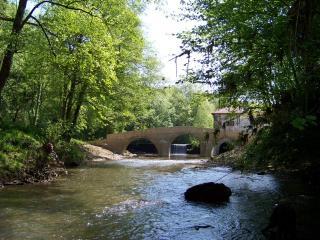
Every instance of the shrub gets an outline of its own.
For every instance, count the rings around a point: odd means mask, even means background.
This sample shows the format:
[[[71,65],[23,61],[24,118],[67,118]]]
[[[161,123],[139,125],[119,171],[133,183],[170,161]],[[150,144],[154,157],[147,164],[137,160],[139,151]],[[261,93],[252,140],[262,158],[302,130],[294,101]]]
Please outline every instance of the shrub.
[[[41,145],[40,142],[33,137],[19,130],[12,129],[0,132],[0,175],[7,174],[17,172],[24,167],[25,163],[28,159],[34,159],[38,154],[38,150]]]
[[[63,139],[65,134],[68,130],[68,128],[66,124],[61,121],[59,121],[55,123],[50,123],[46,128],[44,132],[45,132],[46,143],[47,142],[51,142],[49,143],[58,144],[60,140],[61,142]]]
[[[69,167],[73,167],[81,165],[84,162],[86,155],[84,151],[79,143],[73,140],[70,143],[66,142],[59,142],[59,143],[56,147],[56,151],[60,159],[60,160],[64,162],[65,166]]]

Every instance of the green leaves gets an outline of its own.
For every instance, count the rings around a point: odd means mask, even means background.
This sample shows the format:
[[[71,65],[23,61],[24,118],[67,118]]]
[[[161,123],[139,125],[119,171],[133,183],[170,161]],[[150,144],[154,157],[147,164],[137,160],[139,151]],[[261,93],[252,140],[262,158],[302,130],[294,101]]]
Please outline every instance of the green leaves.
[[[314,140],[319,133],[320,105],[319,99],[320,93],[320,49],[318,40],[320,36],[320,2],[315,0],[292,0],[286,1],[248,0],[244,1],[234,0],[194,0],[186,0],[185,19],[199,20],[199,24],[191,31],[179,35],[184,44],[183,48],[198,53],[201,68],[196,70],[197,75],[195,79],[212,84],[216,92],[229,105],[244,107],[256,105],[270,124],[270,131],[265,132],[264,136],[252,146],[253,152],[252,156],[259,156],[261,162],[268,162],[267,157],[278,162],[300,161],[299,156],[311,156],[317,161],[319,154],[319,149]]]
[[[145,86],[152,83],[157,77],[157,61],[148,55],[140,26],[138,10],[144,3],[131,5],[131,1],[123,0],[117,0],[99,1],[95,0],[77,1],[71,1],[58,0],[54,4],[46,3],[42,5],[41,11],[33,12],[42,27],[36,26],[38,22],[34,19],[29,19],[30,24],[24,25],[23,31],[16,36],[9,38],[13,23],[0,20],[0,56],[3,56],[6,46],[11,42],[19,43],[19,52],[15,54],[14,63],[6,89],[1,96],[0,103],[1,119],[7,121],[11,121],[28,126],[33,125],[42,126],[50,131],[59,125],[59,129],[68,128],[76,134],[80,134],[92,128],[97,129],[105,128],[112,121],[120,121],[124,127],[129,119],[137,119],[132,109],[137,105],[143,105],[140,101],[144,100],[142,96],[146,90]],[[0,12],[5,11],[8,16],[13,17],[16,13],[15,4],[0,3]]]
[[[291,125],[295,128],[301,131],[306,130],[304,129],[310,126],[317,126],[317,124],[316,120],[317,120],[316,116],[312,115],[308,115],[304,117],[296,117],[291,121]]]
[[[225,95],[233,99],[239,99],[243,95],[250,95],[251,100],[262,101],[273,99],[273,93],[278,87],[278,83],[274,77],[275,73],[290,75],[287,65],[278,64],[284,57],[286,44],[288,44],[288,39],[285,35],[286,12],[290,9],[285,5],[281,5],[277,0],[269,3],[263,0],[253,1],[238,1],[234,0],[220,1],[209,1],[199,0],[192,3],[188,2],[189,5],[195,6],[196,11],[194,11],[195,17],[202,21],[201,25],[194,28],[191,35],[181,35],[185,43],[184,47],[200,53],[202,65],[207,65],[207,70],[213,72],[215,79],[201,71],[198,73],[200,81],[206,81],[217,85],[220,92]],[[233,80],[229,77],[234,76]]]

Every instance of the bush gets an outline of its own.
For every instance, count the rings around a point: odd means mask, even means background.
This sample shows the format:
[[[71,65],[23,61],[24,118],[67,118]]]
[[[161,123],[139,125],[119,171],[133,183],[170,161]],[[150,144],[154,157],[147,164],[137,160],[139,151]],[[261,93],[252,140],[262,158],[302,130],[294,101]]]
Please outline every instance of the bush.
[[[6,147],[9,147],[8,151],[12,151],[14,149],[25,149],[23,148],[34,149],[40,147],[40,142],[33,137],[19,130],[8,130],[0,133],[0,148],[2,151],[6,151]]]
[[[238,167],[246,169],[256,169],[263,168],[267,167],[268,163],[268,159],[267,154],[268,150],[264,148],[266,144],[264,142],[264,137],[266,136],[261,135],[257,135],[253,142],[252,142],[245,146],[245,150],[244,153],[240,159],[238,163]]]
[[[69,126],[65,123],[61,121],[59,121],[55,123],[50,123],[45,129],[45,136],[46,142],[51,142],[49,143],[57,144],[65,139],[66,135],[70,130],[70,126]]]
[[[20,171],[24,167],[25,163],[28,159],[32,159],[36,158],[38,154],[38,150],[41,145],[39,141],[33,137],[19,130],[12,129],[0,132],[0,175],[14,173]]]
[[[256,137],[253,142],[248,145],[242,160],[242,166],[250,168],[260,168],[271,167],[276,169],[297,168],[302,168],[306,165],[314,164],[318,164],[318,157],[320,153],[317,140],[319,132],[319,128],[312,126],[301,130],[293,127],[287,124],[279,125],[273,125],[259,130]]]
[[[66,142],[59,142],[59,143],[56,147],[56,151],[58,155],[60,160],[64,162],[65,166],[69,167],[73,167],[81,165],[84,162],[86,155],[78,141],[72,140],[70,143]]]

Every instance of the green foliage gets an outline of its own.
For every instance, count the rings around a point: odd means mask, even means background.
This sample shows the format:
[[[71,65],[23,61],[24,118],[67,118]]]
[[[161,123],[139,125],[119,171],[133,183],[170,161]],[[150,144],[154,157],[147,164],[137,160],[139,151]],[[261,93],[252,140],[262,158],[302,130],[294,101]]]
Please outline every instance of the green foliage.
[[[14,172],[20,171],[28,160],[36,158],[38,155],[38,151],[41,145],[40,142],[30,135],[18,130],[11,129],[13,130],[0,131],[0,174],[8,174]]]
[[[81,165],[84,162],[86,155],[84,151],[78,141],[71,140],[73,141],[69,142],[58,142],[60,143],[56,145],[56,151],[58,155],[60,160],[64,162],[65,166],[69,167],[73,167]]]
[[[307,127],[310,126],[315,126],[317,125],[316,120],[317,118],[315,116],[311,115],[307,115],[305,118],[301,117],[295,117],[291,122],[291,123],[293,127],[302,131]]]
[[[212,106],[200,104],[206,100],[197,93],[185,87],[180,88],[176,87],[160,88],[157,84],[160,80],[159,71],[159,63],[150,47],[144,39],[138,15],[148,1],[135,2],[123,0],[119,1],[113,0],[103,1],[89,0],[72,2],[71,5],[84,11],[73,10],[47,3],[36,17],[41,23],[47,35],[47,39],[40,28],[27,24],[23,26],[23,31],[19,35],[18,53],[15,54],[11,73],[5,87],[0,96],[0,120],[29,128],[37,129],[44,141],[56,144],[64,140],[68,141],[73,137],[83,139],[104,138],[106,133],[158,127],[182,126],[186,125],[209,126],[210,111]],[[10,35],[12,23],[0,20],[1,27],[0,34],[0,57],[5,53],[5,47],[10,41],[6,38]],[[7,17],[15,17],[15,3],[1,5],[1,9],[6,9]],[[194,118],[198,111],[198,121],[194,122]],[[92,8],[96,10],[90,14],[85,12],[92,12]],[[197,109],[202,106],[201,111]],[[202,121],[203,116],[206,120]]]
[[[20,44],[15,46],[20,53],[15,54],[11,73],[5,87],[0,96],[0,120],[18,125],[43,129],[48,141],[58,142],[61,137],[67,139],[73,136],[89,139],[105,136],[106,129],[113,131],[121,131],[126,128],[127,122],[136,120],[139,112],[144,111],[144,101],[149,88],[159,76],[157,74],[159,64],[144,40],[138,16],[140,10],[145,3],[141,2],[134,4],[125,0],[117,1],[113,0],[103,1],[88,0],[71,3],[72,8],[83,9],[83,11],[69,9],[45,2],[45,7],[35,16],[42,25],[43,29],[30,24],[24,25],[22,32],[18,34]],[[0,38],[0,56],[4,56],[6,49],[6,45],[10,43],[9,37],[13,23],[0,20],[1,27]],[[5,9],[7,17],[14,17],[16,7],[14,3],[6,4],[2,2],[0,10]],[[65,4],[65,0],[57,2]],[[41,29],[47,33],[45,37]],[[135,108],[139,110],[133,114]]]
[[[211,114],[214,110],[215,108],[214,104],[210,103],[206,98],[203,102],[202,101],[198,107],[196,115],[194,118],[193,126],[197,127],[212,128],[213,128],[213,118]]]
[[[260,130],[252,143],[249,144],[242,159],[242,165],[246,168],[271,168],[275,169],[296,168],[304,168],[305,166],[318,164],[318,157],[320,153],[317,140],[319,132],[314,131],[314,127],[307,127],[300,129],[289,125],[289,129],[284,127],[288,125],[278,125],[280,126],[266,127]]]
[[[213,122],[211,113],[214,108],[214,104],[210,102],[206,96],[194,90],[183,87],[172,87],[161,90],[154,91],[154,95],[153,97],[149,95],[148,99],[149,105],[145,107],[148,110],[146,118],[141,121],[147,123],[146,127],[150,128],[155,127],[190,126],[201,127],[211,127]]]
[[[71,138],[89,139],[104,138],[106,133],[142,129],[153,127],[164,127],[190,125],[209,126],[211,107],[205,96],[186,87],[174,87],[160,88],[157,84],[159,80],[160,65],[149,45],[144,39],[139,15],[148,1],[109,0],[105,1],[90,0],[82,1],[71,1],[58,0],[53,2],[43,1],[40,10],[33,13],[33,18],[29,18],[27,23],[21,27],[21,31],[15,31],[12,21],[0,20],[0,67],[6,66],[3,61],[9,50],[14,50],[9,76],[0,92],[0,149],[1,169],[8,171],[17,171],[41,163],[47,164],[48,156],[40,149],[43,143],[52,143],[60,158],[68,165],[78,165],[84,160],[84,154],[80,145]],[[0,6],[0,15],[9,19],[17,16],[17,4],[23,1],[1,1]],[[29,9],[27,8],[22,17],[27,18]],[[39,1],[28,1],[28,3],[36,3]],[[197,114],[197,121],[193,120]]]
[[[2,131],[0,134],[0,147],[5,153],[9,153],[10,151],[14,151],[15,149],[24,148],[28,148],[34,150],[40,146],[40,143],[36,139],[29,135],[21,131],[12,129],[14,130]]]
[[[253,143],[249,144],[246,149],[245,154],[241,159],[241,163],[238,164],[243,168],[252,169],[256,169],[268,167],[268,165],[271,161],[273,163],[282,158],[282,157],[278,155],[280,153],[274,154],[274,149],[272,149],[274,145],[272,141],[274,140],[270,138],[270,130],[269,128],[265,128],[261,130],[260,130],[255,138]]]
[[[66,131],[67,131],[66,126],[62,121],[58,121],[60,122],[53,123],[49,123],[45,130],[45,134],[46,142],[49,142],[55,144],[63,140],[63,137]]]
[[[254,104],[264,114],[263,118],[268,121],[270,129],[264,132],[248,150],[249,159],[255,159],[262,164],[270,161],[273,165],[280,164],[286,165],[295,164],[297,160],[306,154],[309,156],[301,162],[308,162],[311,156],[316,159],[318,153],[314,143],[320,131],[319,119],[320,74],[319,68],[320,52],[318,41],[320,34],[320,1],[310,0],[268,1],[262,0],[248,1],[228,0],[222,1],[202,0],[190,1],[185,1],[185,19],[200,20],[198,25],[191,31],[179,34],[184,44],[183,48],[192,52],[197,52],[200,56],[201,69],[196,69],[192,81],[205,82],[214,85],[217,92],[228,106],[237,106],[250,109]]]

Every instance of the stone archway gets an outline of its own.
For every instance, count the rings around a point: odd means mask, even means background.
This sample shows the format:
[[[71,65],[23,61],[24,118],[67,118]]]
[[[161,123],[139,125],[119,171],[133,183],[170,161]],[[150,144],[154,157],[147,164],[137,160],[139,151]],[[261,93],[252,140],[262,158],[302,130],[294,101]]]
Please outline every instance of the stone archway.
[[[231,144],[233,143],[232,139],[228,138],[223,138],[219,140],[212,149],[211,154],[211,156],[219,155],[220,153],[220,149],[223,144]]]
[[[155,154],[159,154],[159,151],[157,147],[152,141],[147,138],[134,138],[130,140],[129,140],[127,144],[124,147],[124,148],[123,152],[127,150],[132,153],[138,153]],[[137,143],[141,145],[139,148],[139,146],[133,147],[133,143],[134,144]],[[131,151],[135,148],[137,149],[135,151]],[[132,146],[131,148],[129,147]]]
[[[201,147],[201,138],[195,136],[194,134],[187,133],[185,134],[181,134],[177,136],[171,141],[170,148],[170,153],[174,155],[184,154],[185,155],[191,154],[196,155],[200,155]],[[192,146],[192,142],[193,144],[196,140],[197,141],[199,146]],[[182,152],[178,151],[181,150]]]
[[[128,139],[127,140],[123,145],[123,147],[121,151],[121,152],[125,152],[128,148],[133,142],[138,141],[143,139],[149,142],[153,145],[156,150],[156,151],[158,155],[160,151],[159,150],[159,145],[152,139],[147,137],[141,136],[136,136],[132,137]]]

